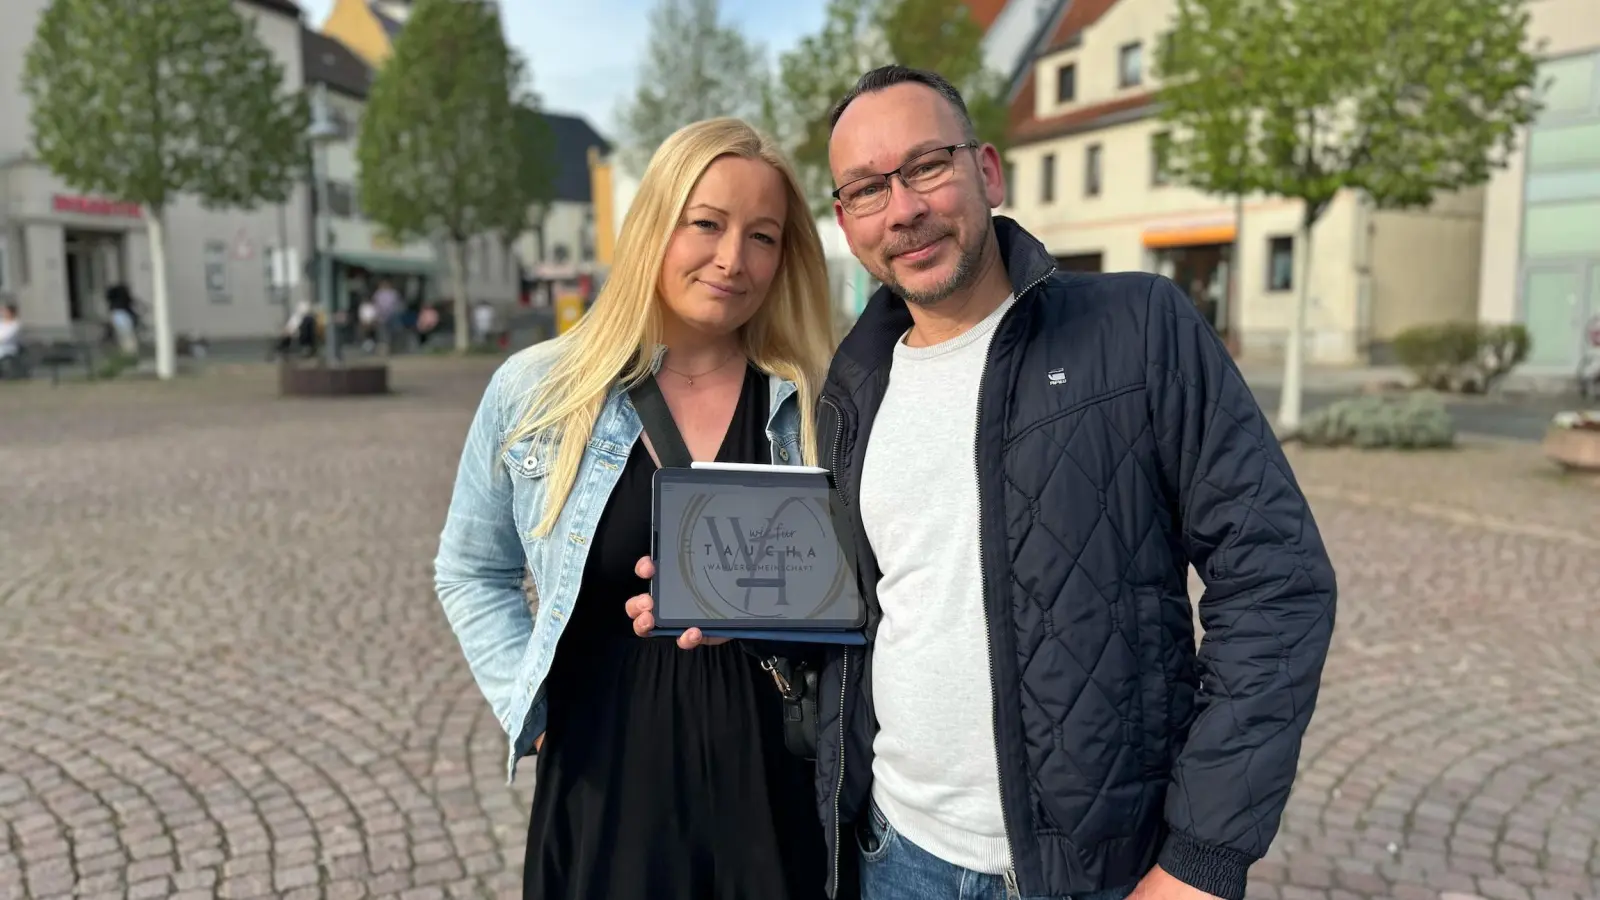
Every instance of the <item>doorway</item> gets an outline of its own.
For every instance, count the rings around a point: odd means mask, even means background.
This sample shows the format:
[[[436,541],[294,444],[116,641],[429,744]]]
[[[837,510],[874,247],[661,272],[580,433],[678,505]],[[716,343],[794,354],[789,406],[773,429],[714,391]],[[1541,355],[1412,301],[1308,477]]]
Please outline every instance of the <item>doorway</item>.
[[[1228,243],[1160,248],[1154,251],[1155,271],[1173,281],[1189,296],[1206,320],[1225,341],[1230,339],[1231,299],[1233,295],[1232,260],[1234,244]]]
[[[64,236],[64,257],[70,318],[74,323],[104,321],[108,316],[105,292],[112,286],[124,282],[123,235],[116,233],[74,230],[68,229]]]
[[[1559,264],[1543,264],[1527,267],[1523,277],[1521,318],[1529,333],[1530,344],[1527,365],[1543,369],[1574,370],[1582,360],[1587,340],[1588,325],[1600,312],[1600,259]]]

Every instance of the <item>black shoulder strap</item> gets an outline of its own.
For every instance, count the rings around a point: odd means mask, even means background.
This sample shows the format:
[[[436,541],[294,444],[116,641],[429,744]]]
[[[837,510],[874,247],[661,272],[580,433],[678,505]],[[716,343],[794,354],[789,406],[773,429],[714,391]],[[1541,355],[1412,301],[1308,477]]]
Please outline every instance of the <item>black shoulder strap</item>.
[[[652,375],[630,390],[630,396],[661,467],[666,468],[689,468],[692,463],[692,457],[655,379]]]

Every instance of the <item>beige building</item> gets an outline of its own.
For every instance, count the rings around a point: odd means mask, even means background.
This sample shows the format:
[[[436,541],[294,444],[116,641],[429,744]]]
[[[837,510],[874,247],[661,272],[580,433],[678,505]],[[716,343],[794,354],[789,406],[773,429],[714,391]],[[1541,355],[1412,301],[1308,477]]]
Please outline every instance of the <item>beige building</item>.
[[[149,242],[141,210],[114,198],[88,195],[64,183],[32,157],[29,101],[19,88],[24,60],[46,0],[6,0],[4,29],[0,29],[0,295],[18,304],[25,326],[45,330],[75,328],[93,334],[106,317],[106,288],[121,281],[147,306],[152,296]],[[272,300],[266,258],[272,246],[293,246],[302,260],[307,258],[308,189],[301,185],[284,205],[247,210],[206,210],[192,197],[179,198],[168,211],[168,281],[174,330],[216,339],[255,337],[277,331],[284,320],[283,307]],[[288,0],[237,0],[238,9],[255,20],[258,34],[283,66],[286,85],[293,87],[301,83],[299,6]]]
[[[1072,0],[1023,84],[1012,109],[1008,212],[1045,242],[1064,268],[1103,271],[1143,270],[1164,273],[1189,292],[1236,353],[1253,358],[1282,356],[1302,273],[1295,250],[1301,204],[1276,198],[1212,196],[1168,183],[1157,164],[1163,127],[1155,115],[1151,58],[1174,13],[1173,0]],[[1484,193],[1481,189],[1443,198],[1433,209],[1413,212],[1379,212],[1350,192],[1340,196],[1316,225],[1312,238],[1306,355],[1311,362],[1337,365],[1387,361],[1386,345],[1398,331],[1417,323],[1476,318]]]
[[[1531,358],[1518,374],[1565,377],[1577,371],[1588,323],[1600,320],[1600,4],[1595,0],[1531,0],[1530,37],[1545,58],[1540,73],[1545,107],[1533,127],[1523,136],[1508,168],[1497,173],[1487,187],[1479,298],[1484,321],[1526,323],[1532,338]]]

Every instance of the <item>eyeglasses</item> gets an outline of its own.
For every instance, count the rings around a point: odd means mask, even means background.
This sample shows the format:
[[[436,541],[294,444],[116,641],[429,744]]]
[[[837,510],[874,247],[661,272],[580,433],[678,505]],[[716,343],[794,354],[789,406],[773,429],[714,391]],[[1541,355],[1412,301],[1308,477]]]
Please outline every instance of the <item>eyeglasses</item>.
[[[967,142],[933,149],[921,154],[891,172],[865,176],[851,181],[831,193],[847,213],[853,216],[871,215],[885,208],[890,198],[892,176],[899,175],[904,186],[921,193],[926,193],[945,183],[954,172],[954,155],[957,150],[979,148],[978,142]]]

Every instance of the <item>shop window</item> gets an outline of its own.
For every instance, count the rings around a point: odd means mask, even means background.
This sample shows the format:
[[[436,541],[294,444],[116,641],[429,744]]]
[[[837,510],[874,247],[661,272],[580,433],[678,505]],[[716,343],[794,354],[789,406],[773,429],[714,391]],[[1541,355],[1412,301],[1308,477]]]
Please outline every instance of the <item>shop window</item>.
[[[1269,238],[1268,268],[1267,279],[1269,291],[1278,292],[1293,290],[1294,252],[1294,238],[1290,236],[1277,236]]]

